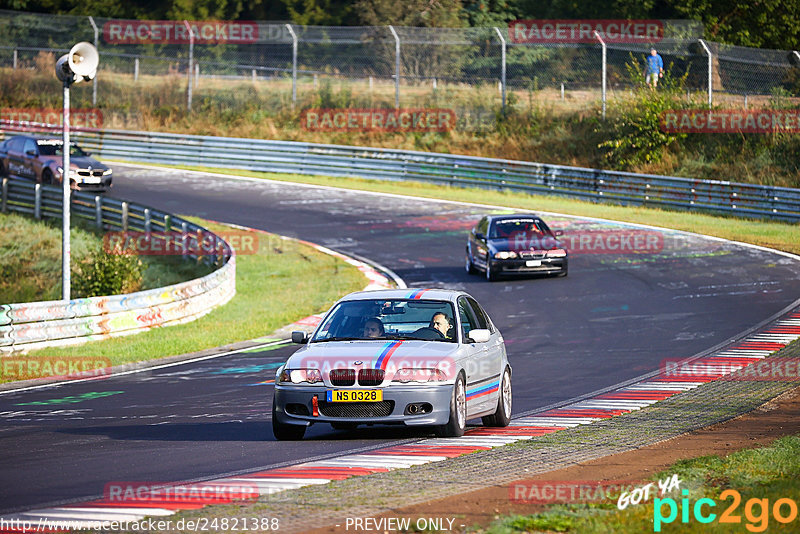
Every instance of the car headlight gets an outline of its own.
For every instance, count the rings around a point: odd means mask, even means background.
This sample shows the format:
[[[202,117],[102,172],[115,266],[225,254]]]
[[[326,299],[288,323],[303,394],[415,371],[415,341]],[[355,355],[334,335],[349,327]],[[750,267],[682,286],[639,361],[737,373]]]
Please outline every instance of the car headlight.
[[[547,251],[546,253],[546,257],[551,258],[565,257],[567,256],[567,252],[563,249],[559,248],[560,249],[555,249]]]
[[[392,381],[395,382],[405,383],[412,382],[439,382],[447,380],[445,373],[438,369],[434,368],[401,368],[395,373]]]
[[[512,251],[500,251],[494,254],[495,259],[512,259],[517,257],[517,256],[516,252]]]
[[[107,170],[103,171],[103,175],[106,176],[112,174],[112,169],[105,169]]]
[[[304,383],[308,383],[312,384],[322,382],[321,372],[317,369],[283,369],[278,378],[278,383],[291,383],[295,384]]]
[[[69,173],[70,177],[74,177],[78,176],[78,172],[77,169],[71,169]],[[59,166],[57,168],[57,172],[63,176],[63,167]]]

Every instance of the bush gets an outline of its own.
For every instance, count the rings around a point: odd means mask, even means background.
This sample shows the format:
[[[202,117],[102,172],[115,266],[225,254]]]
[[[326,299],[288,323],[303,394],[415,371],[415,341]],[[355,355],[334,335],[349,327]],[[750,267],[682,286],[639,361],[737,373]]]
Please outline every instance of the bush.
[[[626,169],[636,165],[658,162],[663,157],[667,146],[686,137],[686,133],[669,133],[661,130],[661,118],[663,113],[669,110],[686,109],[688,104],[682,97],[686,74],[679,78],[672,76],[668,67],[656,90],[647,87],[642,72],[633,59],[627,66],[629,75],[637,88],[633,99],[629,101],[615,100],[610,107],[607,120],[596,125],[595,132],[601,134],[606,140],[598,144],[598,148],[604,151],[604,158],[610,165]]]
[[[143,263],[136,255],[111,253],[101,247],[77,262],[72,271],[72,283],[75,297],[87,297],[113,295],[135,292],[141,288],[142,284]]]

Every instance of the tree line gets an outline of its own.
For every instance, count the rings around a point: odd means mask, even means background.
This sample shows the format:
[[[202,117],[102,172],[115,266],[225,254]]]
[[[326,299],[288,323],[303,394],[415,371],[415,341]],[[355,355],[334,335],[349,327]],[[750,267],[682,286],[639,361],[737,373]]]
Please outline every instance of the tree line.
[[[706,39],[742,46],[788,50],[800,49],[800,2],[781,0],[400,0],[130,0],[123,2],[116,0],[0,0],[0,8],[41,13],[152,20],[258,20],[283,21],[306,25],[342,26],[383,25],[438,27],[501,26],[518,19],[689,19],[703,22]]]

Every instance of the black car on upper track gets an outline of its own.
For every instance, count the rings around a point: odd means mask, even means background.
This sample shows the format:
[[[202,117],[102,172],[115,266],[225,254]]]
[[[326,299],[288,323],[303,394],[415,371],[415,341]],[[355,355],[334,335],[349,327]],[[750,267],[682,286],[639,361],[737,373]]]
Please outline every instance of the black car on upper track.
[[[473,274],[479,270],[484,272],[487,279],[491,281],[500,275],[513,275],[552,274],[559,276],[566,276],[568,271],[568,252],[557,236],[563,235],[561,231],[553,232],[541,218],[532,214],[514,214],[510,215],[485,215],[470,232],[467,240],[465,265],[468,273]]]

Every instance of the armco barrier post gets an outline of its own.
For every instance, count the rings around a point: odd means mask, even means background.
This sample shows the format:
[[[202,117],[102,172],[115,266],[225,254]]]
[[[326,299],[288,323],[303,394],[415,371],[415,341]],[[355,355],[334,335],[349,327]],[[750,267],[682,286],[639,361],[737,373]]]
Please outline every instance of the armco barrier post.
[[[128,231],[128,202],[122,202],[121,205],[122,210],[121,217],[121,221],[123,233]]]
[[[8,187],[9,179],[4,177],[2,180],[2,213],[7,213],[8,191]]]
[[[151,234],[151,211],[149,208],[145,208],[144,211],[144,230],[145,234],[149,237],[150,232]]]
[[[96,195],[94,201],[95,199],[95,222],[96,226],[100,231],[103,227],[102,224],[102,198],[100,195]]]
[[[182,256],[185,260],[188,254],[187,247],[187,240],[188,224],[185,222],[181,222],[181,240]]]
[[[34,217],[37,221],[41,219],[41,184],[36,183],[34,189]]]

